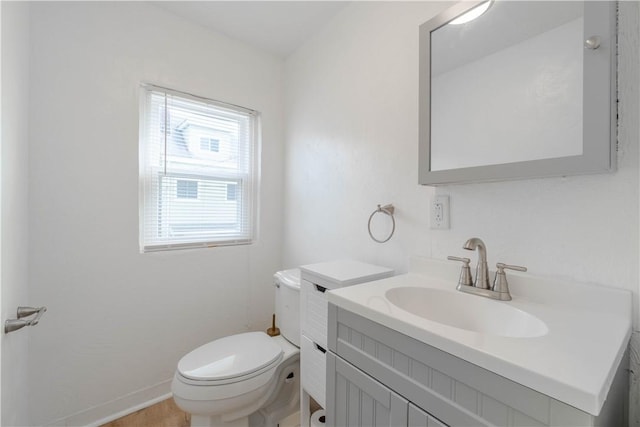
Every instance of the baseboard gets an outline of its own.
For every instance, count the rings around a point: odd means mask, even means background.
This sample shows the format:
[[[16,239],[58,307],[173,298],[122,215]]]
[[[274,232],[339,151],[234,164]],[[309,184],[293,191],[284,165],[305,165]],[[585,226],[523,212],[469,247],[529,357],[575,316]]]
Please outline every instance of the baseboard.
[[[171,397],[170,387],[171,383],[170,379],[154,385],[128,394],[113,400],[87,409],[57,420],[46,426],[80,426],[97,427],[103,424],[110,422]]]

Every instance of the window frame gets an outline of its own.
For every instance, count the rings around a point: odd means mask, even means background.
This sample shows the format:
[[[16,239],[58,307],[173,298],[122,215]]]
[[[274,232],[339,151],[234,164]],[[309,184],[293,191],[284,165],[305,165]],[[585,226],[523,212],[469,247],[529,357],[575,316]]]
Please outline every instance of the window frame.
[[[259,112],[243,107],[143,82],[139,88],[140,115],[139,130],[139,243],[141,253],[148,252],[209,247],[251,244],[257,240],[259,185],[259,165],[261,142],[261,125]],[[247,131],[248,139],[244,148],[248,151],[246,170],[232,170],[223,172],[221,167],[211,172],[201,165],[195,165],[191,168],[181,165],[180,170],[168,172],[166,166],[171,156],[167,151],[166,132],[165,125],[160,126],[160,135],[164,135],[164,168],[150,161],[147,152],[153,143],[147,142],[152,111],[147,111],[153,93],[160,93],[186,101],[194,101],[194,113],[203,103],[231,114],[239,114],[247,118]],[[216,235],[215,230],[196,232],[191,238],[186,231],[178,238],[167,237],[167,222],[160,219],[149,221],[145,217],[161,211],[162,198],[166,196],[165,178],[176,180],[176,190],[174,195],[177,199],[177,181],[182,180],[196,180],[199,192],[202,182],[235,184],[238,199],[236,217],[239,232],[235,234]],[[184,198],[180,200],[195,202],[196,198]],[[149,240],[149,228],[156,236]],[[151,210],[151,214],[145,214],[145,210]],[[224,118],[222,113],[218,118]]]

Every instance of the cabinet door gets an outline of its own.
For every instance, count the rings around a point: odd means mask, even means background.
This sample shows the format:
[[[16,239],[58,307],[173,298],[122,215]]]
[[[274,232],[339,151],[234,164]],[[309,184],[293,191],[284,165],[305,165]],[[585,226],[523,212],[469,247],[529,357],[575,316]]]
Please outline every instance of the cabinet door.
[[[332,353],[327,351],[327,406],[326,411],[327,425],[338,427],[372,426],[379,427],[398,427],[407,425],[407,414],[408,402],[404,399],[383,385]]]
[[[441,422],[423,410],[410,403],[409,402],[408,415],[408,423],[409,427],[448,427],[447,425]]]

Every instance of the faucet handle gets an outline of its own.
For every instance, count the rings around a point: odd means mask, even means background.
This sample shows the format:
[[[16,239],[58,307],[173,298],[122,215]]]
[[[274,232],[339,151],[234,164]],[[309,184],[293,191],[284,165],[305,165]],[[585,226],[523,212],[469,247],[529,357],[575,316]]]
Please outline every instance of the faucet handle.
[[[497,263],[496,265],[497,269],[492,287],[491,290],[500,294],[500,300],[504,300],[507,301],[512,299],[509,290],[507,279],[504,270],[507,269],[525,272],[527,271],[527,268],[522,266],[509,265],[502,263]]]
[[[496,264],[497,272],[498,273],[504,274],[504,269],[508,269],[517,271],[526,272],[528,268],[521,266],[509,265],[502,263],[498,263]]]
[[[447,258],[448,260],[464,262],[463,263],[468,266],[470,262],[470,259],[465,257],[448,256]]]
[[[458,289],[461,285],[468,286],[473,286],[473,280],[472,278],[469,264],[471,263],[469,258],[458,257],[452,256],[448,256],[447,259],[449,260],[462,262],[463,264],[458,284]]]

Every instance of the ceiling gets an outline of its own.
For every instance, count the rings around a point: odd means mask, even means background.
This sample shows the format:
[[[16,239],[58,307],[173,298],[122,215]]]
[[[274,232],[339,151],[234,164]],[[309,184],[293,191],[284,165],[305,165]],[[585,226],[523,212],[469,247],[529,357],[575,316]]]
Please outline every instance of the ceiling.
[[[305,42],[345,6],[349,2],[343,1],[155,1],[156,6],[218,32],[284,58]]]

